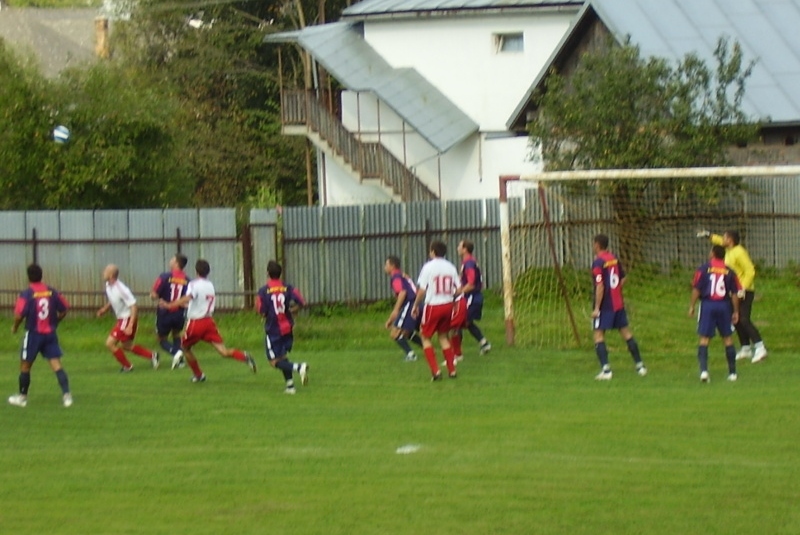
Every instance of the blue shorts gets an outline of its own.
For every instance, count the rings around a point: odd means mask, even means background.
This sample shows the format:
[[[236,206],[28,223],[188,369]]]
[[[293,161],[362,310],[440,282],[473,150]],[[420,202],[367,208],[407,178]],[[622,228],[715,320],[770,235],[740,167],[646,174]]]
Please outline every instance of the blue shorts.
[[[156,331],[159,337],[163,337],[172,332],[179,332],[183,330],[185,323],[185,314],[183,309],[173,312],[161,312],[157,313],[156,322]]]
[[[420,313],[416,319],[412,317],[411,312],[414,303],[407,302],[400,310],[397,318],[393,324],[393,326],[407,332],[412,333],[418,330],[421,317]]]
[[[483,294],[475,294],[468,297],[467,318],[467,322],[468,324],[476,320],[480,320],[482,318],[483,298]]]
[[[628,326],[628,321],[625,309],[624,308],[618,311],[608,310],[601,310],[599,317],[593,319],[593,329],[605,331],[615,329],[620,329]]]
[[[292,333],[287,335],[277,336],[265,335],[265,345],[266,355],[269,361],[287,356],[292,351],[293,341],[293,337]]]
[[[700,303],[697,332],[700,336],[712,338],[717,330],[722,337],[731,336],[733,332],[732,319],[732,305],[727,301],[704,301]]]
[[[44,334],[40,334],[35,332],[27,331],[23,339],[20,355],[21,360],[31,363],[35,361],[37,355],[41,353],[45,359],[60,358],[63,354],[58,342],[56,333]]]

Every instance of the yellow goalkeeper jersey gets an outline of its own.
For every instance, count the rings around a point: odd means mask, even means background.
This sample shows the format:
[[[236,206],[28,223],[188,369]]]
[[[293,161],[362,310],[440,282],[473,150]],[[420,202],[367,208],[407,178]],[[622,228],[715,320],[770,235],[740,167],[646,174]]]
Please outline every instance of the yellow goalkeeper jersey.
[[[740,244],[726,249],[725,260],[725,264],[732,268],[738,277],[740,282],[745,290],[754,291],[755,267],[746,249]],[[712,244],[717,245],[723,245],[723,237],[713,233],[710,237]]]

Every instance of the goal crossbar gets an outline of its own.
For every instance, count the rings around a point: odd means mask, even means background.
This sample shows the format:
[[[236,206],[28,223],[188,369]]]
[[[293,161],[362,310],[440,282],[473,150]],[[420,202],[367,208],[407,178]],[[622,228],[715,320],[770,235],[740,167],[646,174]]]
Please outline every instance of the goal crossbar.
[[[737,166],[715,167],[663,168],[637,169],[606,169],[544,172],[514,177],[501,177],[506,180],[516,179],[535,182],[539,181],[606,180],[637,179],[696,178],[719,178],[743,176],[748,177],[767,176],[800,175],[800,165],[785,165],[781,166]]]

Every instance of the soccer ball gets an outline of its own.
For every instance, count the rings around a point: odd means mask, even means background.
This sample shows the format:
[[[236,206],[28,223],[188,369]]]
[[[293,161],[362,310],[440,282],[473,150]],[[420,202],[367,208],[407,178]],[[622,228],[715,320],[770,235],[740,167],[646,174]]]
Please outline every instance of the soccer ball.
[[[63,125],[59,125],[54,128],[52,133],[53,139],[57,144],[63,144],[68,142],[71,134],[69,129]]]

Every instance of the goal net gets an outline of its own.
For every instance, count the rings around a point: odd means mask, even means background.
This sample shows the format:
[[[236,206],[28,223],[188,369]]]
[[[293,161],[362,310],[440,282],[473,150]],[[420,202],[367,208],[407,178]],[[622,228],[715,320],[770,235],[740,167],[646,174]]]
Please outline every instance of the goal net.
[[[533,175],[501,177],[500,215],[506,338],[508,343],[525,347],[568,348],[591,344],[591,312],[593,305],[593,287],[589,269],[595,255],[592,249],[594,235],[603,234],[609,236],[609,249],[618,256],[631,281],[647,281],[652,288],[667,280],[667,287],[688,289],[692,270],[708,258],[710,239],[696,237],[701,229],[719,234],[736,229],[754,261],[762,266],[783,267],[798,260],[795,244],[800,236],[800,166],[763,166],[547,172]],[[633,326],[636,321],[636,304],[629,283],[626,287],[626,310]],[[645,299],[654,299],[654,295],[640,296]]]

